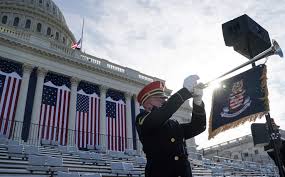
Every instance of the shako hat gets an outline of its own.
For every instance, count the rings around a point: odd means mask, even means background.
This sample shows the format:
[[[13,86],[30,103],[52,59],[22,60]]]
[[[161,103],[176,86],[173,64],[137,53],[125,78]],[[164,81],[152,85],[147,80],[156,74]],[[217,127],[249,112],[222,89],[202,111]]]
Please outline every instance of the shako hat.
[[[153,82],[152,82],[147,85],[138,93],[137,100],[141,105],[151,96],[155,96],[160,97],[167,98],[167,97],[164,92],[165,90],[165,84],[161,81],[155,81]]]

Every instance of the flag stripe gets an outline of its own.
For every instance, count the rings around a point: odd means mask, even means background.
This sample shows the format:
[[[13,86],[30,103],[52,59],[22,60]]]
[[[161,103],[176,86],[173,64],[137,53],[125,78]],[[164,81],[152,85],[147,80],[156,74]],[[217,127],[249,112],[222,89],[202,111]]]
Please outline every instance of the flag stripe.
[[[116,127],[117,127],[116,134],[116,139],[118,142],[119,143],[116,142],[116,146],[119,146],[115,148],[117,149],[116,150],[120,151],[121,150],[120,143],[121,145],[120,140],[120,115],[119,117],[120,114],[119,105],[117,105],[118,109],[117,107],[118,111],[117,112]]]
[[[55,140],[58,141],[59,128],[62,112],[62,99],[61,94],[62,96],[61,91],[62,93],[61,89],[58,93],[59,104],[58,107],[58,114],[56,127],[56,131]]]
[[[20,90],[21,80],[19,80],[18,83],[17,90],[15,91],[16,95],[16,97],[14,101],[15,103],[13,107],[13,108],[15,107],[16,109],[18,102],[19,94]],[[16,111],[13,111],[12,118],[11,117],[12,121],[10,121],[10,125],[8,129],[8,131],[10,127],[10,132],[8,137],[11,138],[12,132],[14,126],[15,116]]]
[[[106,121],[107,125],[106,123],[107,127],[107,137],[108,141],[107,148],[110,149],[110,133],[109,132],[110,128],[109,119],[110,119],[109,115],[105,118],[107,118]]]
[[[66,123],[65,120],[67,116],[67,106],[66,108],[67,104],[66,106],[67,97],[67,93],[68,92],[64,91],[63,99],[64,99],[63,107],[64,111],[63,109],[62,123],[60,129],[61,127],[61,131],[60,138],[61,142],[65,142],[65,139],[62,138],[65,137],[65,129],[64,131],[65,123]]]
[[[2,96],[1,105],[1,117],[0,124],[1,128],[0,126],[1,134],[3,131],[2,125],[2,121],[4,121],[7,119],[4,117],[4,113],[6,109],[6,103],[9,92],[9,89],[6,89],[10,87],[10,83],[11,79],[12,78],[8,77],[8,81],[5,81],[4,89],[5,93],[4,91],[5,94],[3,98]],[[7,80],[7,77],[6,78]]]
[[[49,106],[49,111],[48,109],[49,113],[48,111],[48,117],[46,129],[46,139],[50,139],[49,135],[50,125],[52,114],[52,108],[54,108]]]
[[[126,128],[124,127],[125,124],[124,124],[124,119],[123,119],[123,110],[121,109],[121,119],[122,119],[122,152],[124,150],[125,138],[124,138],[124,128]],[[122,108],[122,107],[121,107]]]
[[[126,105],[124,105],[124,114],[123,115],[125,123],[124,131],[125,133],[125,140],[126,138],[124,150],[127,148],[127,139],[128,141],[127,136],[127,127],[126,114]]]
[[[68,130],[69,118],[68,119],[69,116],[68,115],[70,110],[70,106],[68,104],[67,109],[66,123],[65,130],[65,144],[63,145],[67,145],[68,134]],[[68,92],[68,99],[67,103],[70,103],[70,100],[71,94],[72,93]]]
[[[118,117],[117,115],[118,121],[118,125],[117,123],[118,129],[118,146],[119,146],[118,150],[121,151],[122,150],[121,143],[122,145],[121,140],[121,134],[120,121],[121,121],[120,110],[118,110]]]
[[[98,114],[97,116],[98,118],[97,117],[98,122],[97,127],[97,135],[98,139],[97,144],[101,143],[100,142],[100,135],[99,130],[100,132],[99,128],[100,124],[100,117],[101,119],[100,112],[100,100],[98,100],[97,110]]]
[[[90,107],[90,108],[92,111],[89,111],[89,118],[88,116],[89,124],[89,134],[88,139],[89,137],[89,143],[90,145],[94,145],[93,142],[93,132],[92,134],[93,130],[93,116],[94,110],[93,110],[94,106],[94,102],[93,98],[91,98]]]
[[[56,107],[52,107],[51,115],[50,120],[49,131],[48,135],[49,139],[48,137],[49,140],[53,140],[53,137],[54,123],[56,113],[55,108]]]
[[[6,134],[8,123],[10,120],[11,106],[13,101],[13,97],[12,94],[15,93],[14,90],[16,82],[16,80],[15,82],[16,78],[13,78],[12,84],[10,84],[11,88],[10,86],[9,90],[13,90],[9,92],[8,104],[5,110],[7,111],[6,114],[5,118],[6,116],[6,119],[4,129],[4,134]]]

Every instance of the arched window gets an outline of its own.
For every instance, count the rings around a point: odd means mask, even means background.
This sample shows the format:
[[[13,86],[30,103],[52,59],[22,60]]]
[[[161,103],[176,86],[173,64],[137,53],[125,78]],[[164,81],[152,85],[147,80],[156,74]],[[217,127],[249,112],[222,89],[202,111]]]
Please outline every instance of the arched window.
[[[7,19],[8,17],[6,15],[2,17],[2,23],[5,24],[7,23]]]
[[[47,29],[47,33],[46,33],[49,37],[51,34],[51,28],[49,26]]]
[[[63,38],[63,44],[67,43],[66,42],[66,38],[64,36]]]
[[[19,17],[15,17],[14,19],[13,26],[17,27],[19,24]]]
[[[37,32],[41,32],[42,24],[40,23],[37,24],[37,30],[36,28]]]
[[[47,1],[46,6],[48,10],[50,7],[50,5]]]
[[[59,40],[59,32],[56,32],[56,34],[55,39],[58,40]]]
[[[56,14],[56,8],[54,4],[53,7],[53,14]]]
[[[29,19],[27,19],[25,24],[25,28],[28,29],[30,29],[31,24],[31,20]]]
[[[42,0],[39,0],[39,3],[42,4]]]

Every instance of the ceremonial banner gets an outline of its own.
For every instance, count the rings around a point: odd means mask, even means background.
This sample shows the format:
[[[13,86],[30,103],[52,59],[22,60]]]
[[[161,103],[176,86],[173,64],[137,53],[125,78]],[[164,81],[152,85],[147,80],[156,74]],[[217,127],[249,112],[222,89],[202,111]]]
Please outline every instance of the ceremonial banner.
[[[258,118],[260,118],[269,111],[269,105],[267,85],[266,69],[266,65],[260,65],[253,68],[235,76],[231,78],[225,80],[221,82],[221,88],[216,89],[213,93],[212,102],[212,106],[209,123],[209,140],[215,136],[219,133],[242,124],[247,121],[254,121]]]

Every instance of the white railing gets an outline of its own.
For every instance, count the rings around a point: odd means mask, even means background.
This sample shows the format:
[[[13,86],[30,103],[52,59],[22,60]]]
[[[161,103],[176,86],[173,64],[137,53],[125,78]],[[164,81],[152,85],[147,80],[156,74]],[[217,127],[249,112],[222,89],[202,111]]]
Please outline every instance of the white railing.
[[[146,81],[153,82],[154,80],[152,78],[139,74],[138,75],[139,79],[145,80]]]
[[[92,57],[85,55],[81,54],[83,55],[80,55],[81,59],[84,60],[85,60],[92,63],[96,65],[101,65],[101,62],[99,58]]]
[[[50,41],[50,48],[52,49],[56,49],[54,50],[60,51],[68,55],[72,55],[74,52],[74,50],[68,47],[67,47],[63,44],[59,44],[59,41]]]
[[[1,26],[0,27],[0,33],[3,33],[9,36],[19,38],[17,39],[22,39],[28,41],[30,38],[30,34],[22,31],[19,31],[15,29],[7,27]]]
[[[107,67],[110,69],[123,73],[125,73],[125,69],[122,68],[111,64],[107,64]]]
[[[126,67],[122,67],[106,60],[95,57],[81,52],[82,51],[74,50],[64,44],[60,43],[59,41],[55,41],[51,39],[46,38],[36,34],[34,35],[28,32],[18,29],[4,26],[0,26],[0,35],[2,32],[2,34],[16,38],[16,40],[23,40],[27,42],[31,43],[31,45],[39,45],[39,46],[47,49],[48,50],[52,49],[53,51],[57,51],[72,58],[81,60],[86,62],[86,61],[97,66],[122,74],[124,74],[126,78],[130,77],[130,78],[141,81],[146,83],[151,82],[158,79],[148,76],[144,75],[139,72]]]

